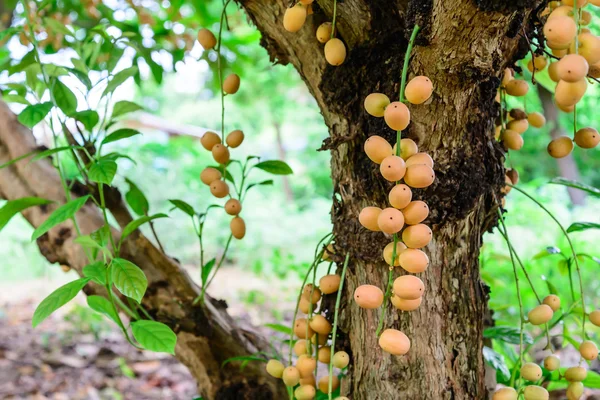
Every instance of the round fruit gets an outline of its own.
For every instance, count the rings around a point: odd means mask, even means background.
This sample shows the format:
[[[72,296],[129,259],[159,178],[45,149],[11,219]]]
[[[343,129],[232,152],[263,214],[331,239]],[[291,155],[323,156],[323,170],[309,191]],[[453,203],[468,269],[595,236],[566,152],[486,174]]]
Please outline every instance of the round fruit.
[[[289,32],[296,32],[300,30],[304,24],[306,20],[307,14],[307,9],[300,4],[298,4],[288,9],[287,8],[284,14],[283,23],[284,29]]]
[[[404,177],[406,169],[405,161],[399,156],[392,155],[385,158],[381,163],[380,168],[380,172],[385,179],[392,182],[398,181]]]
[[[388,207],[381,211],[378,217],[377,222],[379,229],[385,233],[392,234],[399,232],[403,228],[404,224],[404,218],[402,212],[394,208]]]
[[[598,349],[595,343],[591,341],[587,340],[583,342],[582,342],[579,349],[581,355],[584,359],[589,360],[593,360],[597,358],[598,358]]]
[[[537,55],[531,59],[528,64],[528,68],[531,72],[536,71],[540,71],[544,69],[547,65],[547,59],[542,55]]]
[[[429,208],[424,201],[417,200],[410,203],[402,211],[405,219],[405,223],[409,225],[415,225],[420,223],[428,217],[429,213]]]
[[[396,295],[391,295],[390,300],[394,307],[402,311],[413,311],[417,309],[421,305],[422,301],[422,296],[417,299],[413,300],[402,299]]]
[[[579,367],[573,367],[567,368],[567,369],[564,374],[565,379],[570,382],[580,382],[584,380],[587,376],[587,370],[583,367],[577,366]]]
[[[400,102],[392,102],[386,108],[384,113],[384,117],[385,121],[390,128],[394,130],[399,131],[403,130],[407,127],[410,122],[410,112],[406,105]]]
[[[402,299],[411,300],[415,300],[419,298],[423,295],[425,289],[423,283],[421,279],[415,276],[411,275],[404,275],[395,279],[393,286],[393,290],[394,294]]]
[[[312,375],[315,370],[317,366],[317,362],[315,358],[311,357],[308,355],[301,355],[298,359],[296,363],[296,367],[300,373],[300,378],[306,378],[311,375]]]
[[[322,260],[325,261],[329,260],[331,259],[330,255],[335,254],[335,253],[332,242],[323,250]]]
[[[391,156],[393,153],[392,147],[387,140],[379,136],[375,135],[370,137],[365,141],[364,146],[364,150],[368,157],[370,159],[374,162],[379,164],[387,157]]]
[[[393,251],[394,247],[394,243],[390,242],[383,250],[383,257],[387,265],[392,265]],[[399,255],[408,248],[401,242],[396,242],[396,258],[393,266],[400,266],[399,260]]]
[[[600,62],[595,64],[590,65],[590,67],[589,76],[590,76],[597,79],[600,78]]]
[[[529,123],[527,119],[524,119],[520,120],[515,120],[508,122],[507,127],[508,130],[512,130],[520,134],[522,134],[528,129],[529,125]]]
[[[341,277],[338,275],[333,274],[327,275],[322,277],[319,282],[319,286],[322,293],[328,295],[326,294],[331,294],[338,291],[340,285]]]
[[[578,45],[577,53],[585,58],[590,66],[599,62],[600,60],[600,38],[590,32],[586,32],[582,31],[578,36]],[[569,50],[571,53],[575,53],[575,41],[573,41]]]
[[[226,140],[227,145],[232,148],[236,148],[240,146],[244,139],[244,135],[243,131],[239,130],[234,130],[227,135]]]
[[[269,360],[266,366],[266,371],[272,376],[276,378],[281,378],[285,369],[285,366],[278,360],[273,359]]]
[[[529,85],[526,81],[518,79],[513,79],[507,83],[505,88],[507,93],[512,96],[517,96],[517,97],[526,95],[529,89]]]
[[[408,167],[414,165],[426,165],[433,169],[434,163],[433,159],[426,153],[416,153],[406,160],[406,167]]]
[[[212,195],[218,198],[222,198],[228,195],[229,193],[229,187],[227,183],[221,180],[214,180],[210,185],[210,190]]]
[[[328,393],[329,391],[329,377],[330,376],[326,375],[319,380],[318,385],[320,391],[324,393]],[[332,390],[336,390],[339,386],[339,378],[333,374],[332,379]]]
[[[542,304],[532,309],[528,314],[529,322],[534,325],[541,325],[546,323],[552,319],[553,313],[552,309],[547,304]]]
[[[405,161],[415,154],[418,153],[418,147],[416,143],[411,139],[407,138],[403,139],[401,139],[400,144],[401,148],[400,151],[400,155]],[[393,148],[393,154],[396,154],[396,148],[397,144],[395,144]]]
[[[311,342],[313,345],[322,346],[326,344],[328,340],[328,335],[320,335],[316,334],[312,336],[311,341]]]
[[[543,304],[549,305],[551,309],[555,312],[559,309],[561,305],[561,301],[559,297],[555,295],[552,294],[547,296],[543,299]]]
[[[333,356],[333,362],[334,367],[341,369],[342,369],[348,366],[350,359],[348,354],[344,351],[337,351]]]
[[[517,108],[514,108],[510,110],[509,115],[513,120],[520,120],[525,119],[527,118],[527,114],[521,109]]]
[[[423,272],[427,269],[429,262],[428,256],[422,251],[417,249],[407,249],[401,253],[399,257],[399,264],[402,268],[408,272],[413,273],[419,273]]]
[[[492,400],[517,400],[518,398],[518,392],[514,389],[511,387],[505,387],[495,391],[492,397]]]
[[[328,335],[331,333],[332,327],[331,323],[327,319],[321,315],[314,315],[310,321],[309,325],[313,330],[320,335]]]
[[[562,111],[566,113],[570,113],[574,111],[574,105],[566,106],[559,104],[561,103],[556,102],[556,98],[555,100],[555,105]]]
[[[558,138],[553,140],[548,144],[547,148],[548,154],[554,158],[561,158],[565,157],[571,153],[574,147],[573,142],[571,138],[567,136],[562,136]]]
[[[331,347],[329,346],[323,346],[318,349],[317,355],[318,361],[322,363],[329,364],[331,357]]]
[[[586,92],[587,88],[587,79],[583,79],[576,82],[568,82],[561,80],[558,83],[555,89],[555,99],[557,103],[563,106],[572,106],[578,103],[583,97]]]
[[[587,60],[582,56],[578,54],[568,54],[561,59],[558,63],[557,72],[559,79],[563,80],[567,82],[576,82],[583,79],[587,76],[589,70],[589,66]]]
[[[212,148],[212,152],[213,158],[214,160],[221,164],[225,164],[229,162],[230,158],[230,154],[228,148],[225,146],[221,144],[217,144]]]
[[[558,76],[558,62],[554,62],[553,64],[552,62],[548,68],[548,73],[551,80],[557,83],[558,83],[560,79]]]
[[[524,140],[518,132],[508,129],[501,134],[501,139],[507,149],[512,150],[520,150],[524,144]]]
[[[544,368],[548,370],[549,371],[554,371],[560,368],[560,360],[557,356],[553,355],[549,355],[551,356],[547,356],[544,360]]]
[[[509,82],[514,79],[513,72],[510,68],[506,68],[503,73],[502,84],[505,88],[508,83]]]
[[[313,288],[313,284],[307,284],[304,288],[302,293],[302,297],[308,300],[313,304],[316,304],[321,298],[321,294],[322,294],[319,288]]]
[[[301,340],[297,340],[293,347],[294,353],[298,356],[300,356],[304,354],[307,354],[308,350],[307,349],[307,341],[304,339],[299,339]]]
[[[423,224],[418,224],[416,225],[409,226],[402,232],[402,239],[406,246],[410,248],[421,248],[427,246],[430,242],[432,238],[432,231],[427,225]]]
[[[298,400],[313,400],[316,395],[316,389],[312,385],[304,384],[306,385],[302,385],[295,389],[294,394],[295,398]]]
[[[534,113],[530,113],[527,115],[527,119],[530,125],[536,128],[540,128],[544,126],[546,122],[544,115],[538,112],[532,112]]]
[[[314,332],[310,327],[308,323],[306,318],[299,318],[295,320],[294,327],[294,332],[297,337],[301,339],[306,339],[312,337],[314,334]]]
[[[544,26],[543,31],[545,36],[548,41],[553,43],[558,46],[569,45],[572,41],[577,33],[577,26],[573,18],[566,16],[556,16],[556,17],[549,19]]]
[[[587,149],[595,148],[600,142],[600,135],[597,130],[589,127],[585,128],[579,129],[576,133],[574,137],[574,141],[579,147]]]
[[[316,388],[316,380],[314,375],[312,374],[311,374],[306,377],[305,378],[301,377],[299,383],[300,386],[308,385],[314,388]]]
[[[435,174],[434,170],[430,167],[426,165],[422,164],[416,164],[418,165],[413,165],[407,168],[404,178],[405,183],[409,186],[415,188],[425,188],[431,185],[435,179]]]
[[[210,167],[206,167],[201,173],[200,178],[203,183],[207,185],[209,185],[213,182],[221,179],[222,175],[220,171],[218,169]]]
[[[390,104],[390,100],[385,94],[379,93],[371,93],[365,98],[364,105],[365,110],[371,115],[375,117],[383,117],[385,112],[385,108]]]
[[[583,394],[584,392],[584,386],[582,382],[572,382],[568,385],[566,394],[568,400],[579,400]]]
[[[380,307],[383,302],[384,296],[383,292],[379,287],[372,285],[361,285],[355,290],[354,295],[354,299],[358,305],[362,308],[369,309],[374,309]]]
[[[240,240],[244,238],[246,232],[246,228],[244,220],[240,217],[236,216],[231,220],[230,225],[231,232],[234,238]]]
[[[592,311],[589,315],[589,319],[592,324],[596,326],[600,326],[600,310],[594,310],[596,311]]]
[[[308,314],[310,312],[311,308],[311,303],[306,298],[302,297],[299,302],[298,305],[299,310],[304,314]]]
[[[542,370],[538,365],[534,363],[529,362],[522,365],[520,372],[521,372],[521,376],[526,380],[531,381],[535,381],[539,380],[542,376]]]
[[[223,83],[223,91],[227,94],[233,95],[234,94],[238,92],[240,85],[240,77],[236,74],[230,74],[230,75],[226,77],[225,81]]]
[[[205,50],[207,50],[211,49],[215,47],[217,43],[217,41],[214,35],[210,30],[206,29],[201,29],[198,33],[198,41]]]
[[[513,185],[514,185],[518,184],[519,180],[519,174],[517,170],[515,169],[510,169],[506,171],[506,175],[510,180]]]
[[[200,140],[202,145],[206,150],[211,151],[214,146],[218,144],[221,144],[221,139],[216,133],[208,131],[202,136]]]
[[[316,36],[317,40],[321,43],[325,43],[329,40],[330,40],[332,32],[332,23],[330,22],[326,22],[321,24],[318,28],[316,32]]]
[[[296,386],[299,382],[300,378],[300,374],[297,368],[292,366],[288,367],[283,371],[282,378],[283,381],[286,386],[292,386],[290,387]]]
[[[523,392],[524,398],[526,400],[547,400],[549,399],[549,395],[548,391],[544,388],[540,386],[532,385],[528,386],[526,386]]]
[[[340,39],[334,38],[326,42],[324,50],[325,56],[328,63],[334,66],[339,66],[345,61],[346,57],[346,48],[343,42]]]
[[[405,88],[405,96],[408,101],[413,104],[421,104],[428,100],[431,96],[433,91],[433,86],[431,81],[428,77],[424,76],[417,76],[409,81]]]
[[[379,231],[381,230],[378,225],[378,219],[382,211],[379,207],[366,207],[361,210],[359,217],[359,221],[362,226],[369,230],[374,231]]]
[[[235,216],[239,214],[242,210],[242,206],[239,200],[233,198],[228,200],[225,204],[224,208],[227,214]]]
[[[411,188],[404,184],[398,184],[393,187],[388,196],[389,202],[393,207],[398,209],[402,209],[406,207],[410,204],[412,197],[412,193]]]
[[[394,329],[385,329],[381,334],[379,338],[379,345],[384,351],[393,355],[403,355],[407,353],[410,349],[411,344],[409,338],[402,332],[398,330]]]

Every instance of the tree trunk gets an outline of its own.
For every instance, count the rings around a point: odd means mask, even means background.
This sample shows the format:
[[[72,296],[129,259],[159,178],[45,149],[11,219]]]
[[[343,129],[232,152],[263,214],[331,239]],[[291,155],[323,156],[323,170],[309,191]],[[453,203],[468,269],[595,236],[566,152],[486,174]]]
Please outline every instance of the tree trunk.
[[[333,67],[326,65],[322,47],[313,36],[320,22],[332,20],[333,1],[317,1],[312,5],[315,12],[301,31],[293,34],[284,31],[281,22],[287,1],[257,0],[239,0],[263,35],[262,42],[274,61],[294,64],[318,102],[331,135],[322,147],[331,150],[334,187],[333,219],[338,262],[350,251],[351,259],[341,310],[342,347],[352,355],[348,378],[343,380],[342,392],[355,399],[486,399],[482,351],[483,322],[486,311],[487,289],[480,280],[478,257],[483,235],[496,222],[500,188],[504,185],[503,150],[493,138],[493,121],[498,112],[494,99],[502,70],[527,53],[526,41],[518,34],[531,28],[528,22],[539,1],[421,1],[345,0],[337,5],[338,36],[347,44],[348,56],[343,66]],[[380,311],[359,309],[352,299],[352,293],[360,284],[372,284],[385,288],[388,269],[381,257],[382,248],[392,239],[384,234],[365,231],[358,222],[358,214],[364,206],[387,207],[387,194],[392,185],[381,178],[377,167],[363,153],[363,143],[369,135],[377,134],[395,143],[395,135],[382,120],[367,115],[363,108],[363,100],[370,92],[383,92],[393,99],[398,97],[400,75],[408,37],[416,21],[422,28],[410,65],[410,76],[426,75],[434,82],[434,95],[429,105],[409,106],[413,120],[402,136],[412,138],[435,159],[436,183],[426,190],[415,190],[415,197],[426,201],[432,211],[427,222],[433,227],[434,239],[426,250],[430,258],[430,268],[421,275],[427,289],[421,307],[412,313],[400,313],[390,308],[384,326],[403,330],[412,341],[412,348],[405,357],[394,357],[380,351],[375,333]]]
[[[262,363],[250,363],[241,372],[239,362],[229,363],[222,367],[223,362],[230,357],[246,355],[269,350],[268,343],[254,332],[238,325],[227,315],[225,302],[208,298],[204,305],[192,305],[193,301],[199,293],[198,288],[176,261],[159,251],[147,238],[137,231],[124,241],[121,253],[122,257],[130,260],[144,270],[149,283],[142,305],[153,318],[170,326],[177,334],[176,357],[189,368],[193,376],[197,379],[200,393],[208,400],[219,399],[282,399],[285,395],[285,387],[266,374]],[[0,197],[9,200],[33,196],[54,200],[59,205],[66,202],[58,174],[47,159],[30,164],[26,159],[0,170]],[[51,262],[73,267],[79,274],[88,261],[81,247],[73,241],[76,237],[71,221],[59,225],[37,240],[41,253]],[[35,150],[37,145],[31,132],[20,124],[4,102],[0,101],[0,164]],[[83,234],[89,234],[103,225],[103,217],[93,203],[89,202],[77,213],[77,220]],[[107,195],[108,206],[122,229],[130,221],[131,217],[118,192],[112,189]],[[34,227],[39,226],[57,206],[52,205],[29,208],[22,213]],[[84,290],[87,294],[104,294],[103,289],[95,284],[88,284]],[[118,230],[114,228],[114,234],[118,237]],[[72,193],[77,196],[83,193]]]

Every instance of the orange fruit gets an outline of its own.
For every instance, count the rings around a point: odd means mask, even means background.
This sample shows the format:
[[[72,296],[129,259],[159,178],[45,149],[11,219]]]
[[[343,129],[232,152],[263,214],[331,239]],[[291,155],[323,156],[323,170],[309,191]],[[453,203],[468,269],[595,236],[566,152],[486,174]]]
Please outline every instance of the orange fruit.
[[[416,164],[418,165],[413,165],[407,168],[404,178],[405,183],[409,186],[415,188],[425,188],[431,185],[435,179],[435,173],[432,168],[424,164]]]
[[[412,197],[412,193],[411,188],[404,184],[397,184],[391,190],[388,197],[390,205],[395,208],[402,209],[406,207],[410,204]]]
[[[390,128],[394,130],[399,131],[403,130],[407,127],[410,122],[410,112],[406,105],[400,102],[391,102],[386,108],[384,113],[384,117],[385,121]]]
[[[234,237],[239,240],[243,239],[243,236],[244,238],[246,232],[246,228],[244,220],[240,217],[236,216],[231,220],[230,225],[231,232],[233,236]]]
[[[317,40],[321,43],[325,43],[329,40],[330,40],[332,32],[332,23],[330,22],[323,22],[318,28],[316,32],[316,36]]]
[[[243,131],[239,130],[234,130],[227,135],[226,140],[227,145],[232,148],[236,148],[240,146],[244,139],[244,135]]]
[[[429,208],[425,202],[418,200],[416,201],[412,201],[406,208],[402,210],[405,219],[405,223],[409,225],[415,225],[420,223],[428,217],[429,213]]]
[[[283,20],[283,25],[285,30],[289,32],[296,32],[300,30],[304,24],[306,20],[307,14],[307,9],[300,4],[297,4],[294,6],[286,9]]]
[[[404,218],[402,212],[394,208],[389,207],[382,210],[379,214],[377,221],[378,226],[381,231],[385,233],[392,234],[396,233],[400,231],[404,225]]]
[[[574,138],[574,142],[580,147],[586,149],[590,149],[596,147],[600,141],[600,135],[597,130],[593,128],[588,127],[586,128],[579,129],[576,133]]]
[[[216,133],[209,131],[202,136],[200,140],[202,145],[206,150],[211,151],[214,146],[218,144],[221,144],[221,139]]]
[[[431,81],[428,77],[424,76],[417,76],[409,81],[405,88],[405,96],[408,101],[413,104],[421,104],[428,100],[431,96],[433,91],[433,85]]]
[[[394,329],[387,329],[382,332],[378,342],[380,346],[384,351],[393,355],[403,355],[407,353],[410,349],[411,344],[409,338],[402,332],[398,330]]]
[[[368,114],[377,117],[383,117],[385,112],[385,108],[390,104],[390,100],[385,94],[379,93],[370,93],[365,99],[364,103],[364,107]]]
[[[206,167],[202,172],[200,176],[201,181],[205,184],[208,185],[217,180],[220,180],[222,176],[221,172],[218,169],[210,167]]]
[[[419,298],[423,295],[425,288],[423,283],[421,279],[413,275],[404,275],[395,279],[393,283],[393,293],[397,296],[403,299],[410,300],[415,300]]]
[[[209,50],[215,47],[217,43],[217,41],[214,35],[210,30],[206,29],[201,29],[198,33],[198,41],[205,50]]]
[[[427,269],[429,262],[428,256],[422,251],[417,249],[405,249],[399,256],[399,264],[402,268],[408,272],[413,273],[419,273],[423,272]]]
[[[379,164],[387,157],[392,156],[392,147],[389,142],[380,136],[375,135],[370,137],[365,141],[364,146],[364,150],[367,155],[369,159],[378,164]]]
[[[405,160],[398,156],[392,155],[387,157],[381,162],[380,167],[380,172],[385,179],[392,182],[398,181],[404,177],[406,170]]]
[[[380,288],[376,286],[372,285],[361,285],[355,290],[354,295],[354,299],[357,304],[362,308],[369,309],[374,309],[380,307],[383,302],[384,298],[384,294]]]
[[[548,153],[554,158],[564,158],[572,152],[574,146],[571,138],[567,136],[562,136],[558,138],[553,140],[549,144],[547,148]]]
[[[240,87],[240,77],[236,74],[231,74],[226,77],[226,78],[223,83],[223,91],[227,94],[233,95],[233,94],[237,93]]]
[[[382,211],[379,207],[366,207],[361,210],[359,217],[359,221],[362,226],[369,230],[374,231],[380,231],[378,223],[378,218]]]
[[[346,48],[344,44],[341,40],[337,38],[333,38],[328,41],[325,45],[324,52],[326,60],[328,63],[334,66],[339,66],[345,61],[346,57]]]

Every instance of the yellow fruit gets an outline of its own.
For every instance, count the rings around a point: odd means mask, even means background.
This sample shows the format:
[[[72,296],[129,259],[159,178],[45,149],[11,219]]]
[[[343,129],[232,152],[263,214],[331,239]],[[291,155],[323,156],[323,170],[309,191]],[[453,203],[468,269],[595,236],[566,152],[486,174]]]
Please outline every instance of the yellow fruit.
[[[418,147],[416,143],[411,139],[407,138],[403,139],[401,139],[400,145],[401,143],[400,155],[405,161],[418,152]],[[396,148],[397,144],[395,144],[393,148],[393,154],[396,154]]]
[[[283,381],[286,386],[292,386],[290,387],[296,386],[299,382],[300,378],[300,374],[297,368],[292,366],[288,367],[283,371],[282,378]]]
[[[589,25],[591,22],[593,18],[592,14],[589,11],[583,10],[581,12],[580,24],[583,25]]]
[[[522,134],[528,129],[529,125],[529,123],[527,119],[523,119],[521,120],[515,120],[508,122],[507,126],[507,130],[511,130],[516,132],[520,134]]]
[[[339,288],[341,279],[340,275],[331,274],[333,275],[328,275],[324,276],[320,279],[319,284],[320,289],[323,294],[331,294],[337,292]]]
[[[547,40],[559,46],[565,45],[569,45],[577,33],[577,26],[573,18],[566,16],[558,16],[548,20],[544,26],[543,31]]]
[[[394,186],[390,192],[388,197],[390,205],[398,209],[402,209],[406,207],[410,204],[412,197],[412,193],[411,188],[404,184],[399,184]]]
[[[234,238],[240,240],[244,238],[246,232],[246,228],[244,220],[240,217],[236,216],[231,220],[230,225],[231,232]]]
[[[294,353],[298,356],[300,356],[304,354],[307,354],[307,341],[304,339],[299,339],[301,340],[297,340],[293,347]]]
[[[526,81],[518,79],[513,79],[507,83],[505,88],[507,93],[512,96],[517,96],[517,97],[526,95],[529,89],[529,85]]]
[[[302,297],[306,299],[312,303],[312,304],[316,304],[321,298],[322,293],[319,288],[313,288],[313,284],[307,284],[304,288],[302,293]]]
[[[502,83],[501,81],[501,83],[503,87],[507,87],[506,86],[510,81],[514,79],[513,72],[510,68],[506,68],[503,73]]]
[[[313,374],[317,366],[317,362],[315,358],[311,357],[308,355],[302,355],[297,359],[296,367],[300,373],[300,378],[306,378]]]
[[[417,153],[412,156],[406,160],[406,167],[410,167],[408,166],[423,164],[428,166],[433,169],[434,163],[433,159],[426,153]]]
[[[294,333],[298,338],[302,339],[306,339],[312,337],[314,334],[308,323],[306,318],[298,318],[295,320],[294,327]]]
[[[329,40],[330,40],[332,32],[332,23],[330,22],[326,22],[321,24],[318,28],[316,32],[316,36],[317,40],[321,43],[325,43]]]
[[[598,62],[598,63],[590,65],[590,69],[588,74],[589,76],[597,79],[600,78],[600,62]]]
[[[320,391],[324,393],[328,393],[329,391],[329,377],[330,376],[326,375],[319,380],[318,385]],[[332,390],[336,390],[339,386],[339,378],[333,374],[332,379]]]
[[[576,133],[574,137],[574,141],[579,147],[587,149],[595,148],[599,144],[600,140],[600,135],[597,130],[589,127],[585,128],[579,129]]]
[[[392,102],[386,108],[384,113],[384,117],[385,121],[390,128],[396,131],[400,131],[406,128],[410,122],[410,112],[406,105],[400,102]]]
[[[594,310],[596,311],[592,311],[589,315],[589,319],[592,324],[596,326],[600,326],[600,310]]]
[[[331,334],[332,327],[331,323],[327,319],[321,315],[314,315],[310,321],[309,325],[314,331],[320,335],[328,336],[330,332]]]
[[[573,142],[570,137],[566,136],[562,136],[558,138],[553,140],[549,144],[547,148],[548,154],[554,158],[561,158],[565,157],[571,153],[573,149]]]
[[[495,391],[492,397],[492,400],[517,400],[518,398],[518,392],[514,389],[510,387],[504,387],[506,388],[502,388]]]
[[[227,147],[221,144],[217,144],[212,147],[212,151],[213,159],[219,163],[224,164],[228,163],[230,159],[230,155],[229,151]]]
[[[369,309],[374,309],[380,307],[383,302],[384,294],[380,288],[376,286],[372,285],[361,285],[355,290],[354,295],[354,299],[358,305],[362,308]]]
[[[584,392],[584,386],[582,382],[572,382],[568,385],[566,394],[567,396],[567,400],[579,400],[583,394]]]
[[[544,360],[544,368],[548,370],[549,371],[554,371],[560,368],[560,360],[557,356],[553,355],[549,355],[551,356],[547,356]]]
[[[579,349],[581,355],[584,359],[589,360],[593,360],[597,358],[598,358],[598,349],[595,343],[591,341],[587,340],[583,342],[582,342]]]
[[[229,193],[229,187],[227,183],[223,181],[219,180],[215,180],[217,181],[213,181],[210,185],[210,190],[212,195],[218,198],[222,198],[228,195]]]
[[[233,94],[237,93],[240,87],[240,82],[241,84],[240,77],[236,74],[231,74],[226,77],[226,78],[223,83],[223,91],[227,94],[233,95]]]
[[[404,177],[406,170],[405,160],[398,156],[392,155],[387,157],[381,162],[380,167],[380,172],[385,179],[392,182],[398,181]]]
[[[418,224],[409,226],[403,231],[402,236],[402,240],[408,248],[421,248],[427,246],[430,242],[432,238],[432,231],[427,225],[423,224]]]
[[[555,98],[556,102],[564,106],[572,106],[578,103],[582,98],[586,92],[587,88],[587,82],[586,78],[576,82],[568,82],[561,80],[558,83],[555,90]]]
[[[311,386],[314,388],[316,388],[316,380],[314,375],[312,374],[311,374],[304,378],[302,376],[300,379],[299,385],[302,386],[306,385]]]
[[[583,79],[587,76],[589,70],[589,66],[587,60],[582,56],[578,54],[568,54],[561,59],[558,63],[557,72],[558,78],[567,82],[576,82]]]
[[[214,35],[210,30],[206,29],[201,29],[198,33],[198,41],[205,50],[207,50],[211,49],[215,47],[217,43],[217,41]]]
[[[542,304],[532,309],[528,314],[529,322],[534,325],[540,325],[544,324],[548,322],[552,319],[553,313],[552,309],[547,304]]]
[[[404,275],[395,279],[393,283],[393,293],[402,299],[411,300],[415,300],[419,298],[423,295],[425,289],[423,283],[421,279],[415,276],[411,275]]]
[[[520,370],[521,374],[522,377],[526,380],[531,381],[535,381],[539,380],[542,376],[542,370],[538,365],[534,363],[529,362],[524,364],[523,364]]]
[[[316,395],[316,388],[311,385],[304,384],[306,385],[302,385],[295,389],[294,394],[295,398],[298,400],[313,400]]]
[[[306,298],[302,297],[299,302],[298,305],[300,312],[304,313],[302,314],[307,314],[310,312],[311,308],[311,303]]]
[[[387,245],[386,245],[383,251],[383,257],[387,265],[392,265],[392,260],[393,254],[394,244],[395,243],[391,242]],[[399,258],[400,254],[408,248],[401,242],[396,242],[396,258],[393,266],[400,266]]]
[[[366,207],[361,210],[359,217],[359,221],[362,226],[369,230],[374,231],[380,231],[378,223],[378,219],[382,211],[379,207]]]
[[[304,24],[306,20],[307,14],[307,9],[300,4],[298,4],[288,9],[287,8],[284,14],[283,23],[284,29],[289,32],[296,32],[300,30]]]
[[[337,351],[333,356],[333,362],[334,367],[341,369],[342,369],[348,366],[350,359],[348,354],[344,351]]]
[[[426,165],[422,164],[416,164],[418,165],[413,165],[407,168],[404,178],[404,182],[409,186],[415,188],[425,188],[429,186],[434,182],[435,178],[435,174],[434,170],[430,167]]]
[[[548,68],[548,73],[551,80],[557,83],[558,83],[560,79],[558,76],[558,62],[552,62]]]
[[[402,332],[398,330],[394,329],[385,329],[381,334],[379,338],[379,345],[384,351],[393,355],[403,355],[407,353],[410,349],[411,344],[409,338]]]
[[[508,129],[501,134],[501,139],[503,143],[507,149],[516,151],[521,149],[524,143],[524,140],[518,132]]]
[[[547,63],[547,61],[545,57],[541,55],[536,55],[535,57],[530,60],[529,61],[527,66],[529,71],[533,72],[535,68],[536,73],[537,72],[542,70],[546,67]]]
[[[364,107],[368,114],[377,117],[383,117],[385,112],[385,108],[390,104],[390,100],[385,94],[379,93],[370,93],[365,99],[364,103]]]
[[[519,174],[517,170],[515,169],[510,169],[506,171],[506,175],[510,180],[513,185],[514,185],[518,184],[519,180]]]
[[[544,115],[538,112],[532,112],[534,113],[530,113],[527,115],[527,119],[530,125],[536,128],[540,128],[544,126],[546,122]]]
[[[417,309],[421,305],[422,301],[422,297],[417,298],[419,299],[411,300],[403,299],[393,294],[390,298],[391,302],[396,309],[403,311],[413,311]]]
[[[364,146],[364,150],[370,160],[378,164],[379,164],[387,157],[391,156],[393,153],[392,147],[387,140],[379,136],[375,135],[370,137],[365,141]]]
[[[582,56],[586,59],[589,65],[597,64],[600,60],[600,38],[596,36],[590,32],[586,32],[582,31],[578,36],[578,46],[577,53]],[[575,53],[575,40],[571,44],[570,49],[571,53]]]
[[[385,233],[392,234],[396,233],[400,231],[404,225],[404,218],[402,212],[394,208],[387,207],[381,211],[378,217],[377,222],[379,229]]]
[[[555,8],[550,14],[548,18],[548,20],[561,16],[564,16],[573,17],[573,7],[572,7],[568,5],[562,5],[560,6]]]
[[[239,214],[242,210],[242,206],[240,202],[236,199],[232,199],[234,198],[228,200],[225,204],[224,208],[227,214],[235,216]]]
[[[232,148],[236,148],[240,146],[244,139],[244,135],[243,131],[239,130],[234,130],[227,135],[226,140],[227,145]]]
[[[413,201],[409,203],[407,207],[402,210],[405,219],[405,223],[409,225],[415,225],[420,223],[424,221],[428,216],[429,212],[429,208],[425,202],[417,200],[419,201]]]
[[[200,140],[202,145],[206,150],[211,151],[214,146],[218,144],[221,144],[221,139],[216,133],[212,132],[208,131],[210,132],[207,132],[202,136]]]
[[[547,296],[543,299],[543,304],[549,305],[551,309],[555,312],[559,309],[560,309],[561,303],[560,298],[557,296],[552,294]]]
[[[401,253],[399,257],[399,264],[402,268],[408,272],[413,273],[419,273],[423,272],[427,269],[429,262],[428,256],[422,251],[417,249],[407,249]]]
[[[588,0],[577,0],[577,7],[580,8],[584,6],[588,3]],[[575,1],[573,0],[563,0],[563,4],[567,5],[568,6],[574,6]]]
[[[217,180],[220,180],[222,176],[221,172],[218,169],[210,167],[206,167],[202,172],[200,176],[201,181],[205,184],[208,185]]]
[[[413,104],[421,104],[428,100],[431,96],[433,91],[433,86],[431,81],[428,77],[424,76],[417,76],[409,81],[405,88],[405,96],[408,101]]]
[[[346,48],[343,42],[340,39],[334,38],[326,42],[324,50],[325,56],[328,63],[334,66],[339,66],[345,61],[346,57]]]
[[[579,382],[584,380],[587,376],[587,370],[583,367],[579,366],[577,367],[573,367],[567,368],[567,369],[564,374],[565,379],[570,382]]]
[[[314,334],[311,339],[311,342],[313,345],[322,346],[326,344],[328,340],[328,335],[322,335]]]
[[[322,363],[329,364],[331,356],[331,347],[329,346],[323,346],[318,349],[317,356],[318,361]]]
[[[525,387],[523,394],[525,400],[549,400],[549,394],[547,390],[543,387],[534,385],[530,385]]]
[[[559,104],[561,103],[556,102],[556,98],[555,100],[555,103],[556,107],[560,109],[561,111],[566,113],[570,113],[574,111],[574,105],[566,106]]]
[[[272,376],[276,378],[282,378],[285,367],[279,360],[272,359],[270,360],[269,360],[266,366],[266,371]]]

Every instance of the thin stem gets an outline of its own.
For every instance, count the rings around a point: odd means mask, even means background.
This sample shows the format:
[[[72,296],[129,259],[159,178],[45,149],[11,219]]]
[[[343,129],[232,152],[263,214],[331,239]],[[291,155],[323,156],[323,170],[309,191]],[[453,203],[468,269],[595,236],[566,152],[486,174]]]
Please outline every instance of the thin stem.
[[[316,284],[316,278],[317,268],[320,261],[320,257],[319,259],[315,260],[316,264],[313,269],[313,275],[312,284],[309,297],[309,308],[307,316],[306,333],[307,343],[307,347],[308,355],[312,357],[312,345],[311,338],[309,338],[309,324],[313,314],[313,304],[312,300]],[[318,335],[315,345],[315,353],[318,348]]]
[[[167,254],[166,253],[162,244],[157,234],[153,221],[149,221],[150,228],[153,235],[160,249],[163,254]]]
[[[331,356],[329,366],[328,398],[330,400],[332,400],[333,384],[333,355],[335,352],[335,345],[338,325],[339,317],[339,311],[343,289],[344,282],[350,256],[350,253],[347,253],[344,263],[337,295],[334,313],[334,320],[333,324],[332,333]]]
[[[383,326],[387,311],[388,305],[388,301],[392,294],[393,276],[394,266],[396,259],[397,255],[397,251],[396,247],[398,242],[398,235],[394,233],[393,239],[393,243],[392,258],[389,269],[387,284],[383,302],[382,309],[380,317],[376,331],[376,337],[379,337]]]
[[[230,234],[226,244],[225,248],[221,257],[211,277],[203,287],[200,295],[194,300],[193,304],[195,304],[199,301],[203,302],[206,294],[207,289],[216,276],[224,261],[231,242],[234,235]]]
[[[404,102],[404,92],[406,84],[408,70],[408,66],[410,58],[410,54],[414,45],[415,40],[418,33],[420,29],[419,25],[415,25],[412,32],[407,48],[404,61],[402,73],[399,100],[400,102]]]
[[[117,250],[112,233],[111,232],[107,214],[104,195],[103,185],[104,184],[100,183],[98,184],[98,188],[100,199],[100,204],[102,211],[104,219],[106,232],[109,237],[113,251]]]
[[[333,13],[332,27],[330,39],[336,38],[335,37],[336,22],[337,12],[337,0],[334,0]]]

